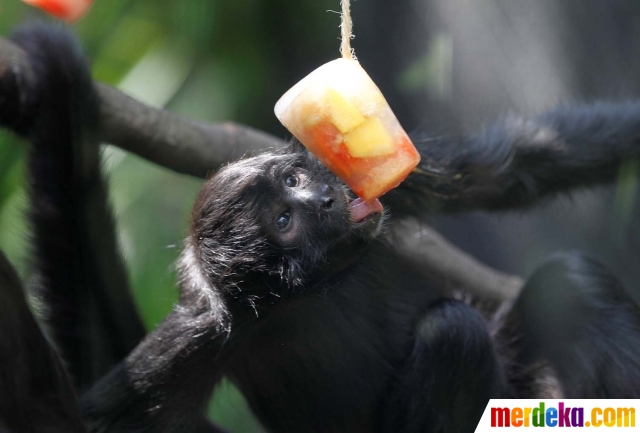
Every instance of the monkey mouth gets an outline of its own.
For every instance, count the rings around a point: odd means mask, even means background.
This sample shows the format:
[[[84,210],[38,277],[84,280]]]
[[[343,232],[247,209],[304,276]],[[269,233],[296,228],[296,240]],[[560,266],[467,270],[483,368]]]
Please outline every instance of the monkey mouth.
[[[378,214],[383,212],[383,207],[381,203],[378,199],[368,202],[365,201],[360,198],[350,201],[348,206],[349,208],[351,220],[355,223],[360,223],[364,221],[373,215]]]

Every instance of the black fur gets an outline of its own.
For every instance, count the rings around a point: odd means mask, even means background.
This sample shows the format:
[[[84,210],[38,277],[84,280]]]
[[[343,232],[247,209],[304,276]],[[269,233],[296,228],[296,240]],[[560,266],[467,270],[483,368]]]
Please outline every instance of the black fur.
[[[526,349],[520,356],[522,362],[529,363],[538,359],[547,359],[551,361],[558,375],[563,392],[568,398],[637,398],[640,394],[640,318],[638,308],[615,277],[599,263],[578,253],[558,254],[546,264],[540,267],[528,281],[512,314],[518,316],[522,322],[522,331],[527,340]]]
[[[31,313],[17,275],[0,250],[0,419],[0,432],[7,433],[80,433],[86,431],[76,404],[76,396],[67,374],[55,351],[49,345]]]
[[[429,431],[469,432],[474,430],[490,398],[507,398],[515,395],[511,390],[484,320],[480,314],[467,304],[452,300],[440,300],[430,305],[417,328],[416,338],[412,352],[406,363],[401,379],[394,389],[385,408],[387,432],[423,432],[428,425]],[[467,412],[463,416],[461,410],[462,407]]]
[[[559,390],[543,381],[551,378],[567,396],[640,397],[637,343],[640,338],[639,310],[601,266],[574,254],[556,258],[536,273],[504,321],[489,324],[474,310],[431,285],[429,275],[412,258],[402,255],[384,234],[383,217],[374,216],[358,224],[350,221],[347,188],[298,145],[243,160],[225,167],[205,184],[193,208],[191,229],[179,265],[181,298],[170,315],[121,362],[82,396],[79,407],[91,432],[152,432],[217,431],[200,416],[215,385],[225,376],[237,385],[264,426],[274,432],[358,432],[471,431],[490,397],[546,397]],[[133,343],[126,337],[131,318],[136,322],[113,239],[112,225],[99,172],[95,130],[95,97],[87,70],[72,40],[60,31],[33,29],[16,37],[36,66],[37,78],[25,116],[8,116],[0,121],[32,138],[33,219],[41,286],[51,309],[53,334],[81,389]],[[443,210],[500,209],[525,206],[547,195],[611,180],[622,160],[637,155],[640,111],[631,104],[558,109],[531,120],[500,122],[476,137],[452,142],[441,138],[420,146],[424,159],[418,171],[385,198],[395,216],[418,216],[437,206]],[[28,370],[18,370],[17,383],[28,386],[30,371],[44,368],[30,363]],[[11,412],[0,409],[0,428],[17,424]],[[291,223],[280,228],[276,223],[288,210]],[[110,262],[117,269],[115,281],[104,268]],[[104,338],[89,338],[84,325]],[[0,343],[15,341],[0,331]],[[33,338],[37,330],[26,330],[23,339]],[[54,358],[51,375],[60,377]],[[126,315],[117,309],[119,301],[124,303]]]
[[[96,135],[98,131],[98,105],[89,70],[77,42],[63,27],[48,27],[37,25],[18,30],[12,37],[28,54],[34,73],[34,88],[28,92],[28,115],[21,122],[31,143],[29,162],[31,205],[30,216],[33,226],[34,263],[37,273],[34,288],[42,298],[46,310],[42,312],[49,329],[78,387],[84,390],[125,356],[145,334],[129,295],[127,277],[117,249],[113,220],[106,199],[106,190],[99,173],[99,149]]]
[[[472,431],[490,397],[552,396],[556,390],[539,382],[549,377],[549,367],[541,364],[541,358],[556,372],[562,391],[582,383],[585,396],[639,396],[636,380],[640,370],[635,359],[626,355],[627,345],[640,338],[639,311],[608,279],[583,279],[575,285],[553,285],[554,296],[575,290],[611,297],[611,302],[575,314],[578,328],[587,327],[589,336],[608,334],[618,363],[615,385],[599,381],[596,392],[586,392],[595,380],[591,364],[607,358],[612,348],[597,341],[583,343],[559,332],[559,345],[539,356],[527,355],[540,345],[537,338],[545,327],[533,328],[549,310],[559,318],[564,314],[532,300],[529,286],[506,322],[512,339],[503,330],[495,344],[481,315],[462,303],[442,300],[445,295],[429,285],[429,278],[417,263],[399,253],[380,233],[376,218],[362,226],[350,222],[341,183],[305,152],[295,147],[280,152],[247,159],[224,168],[205,184],[194,206],[191,232],[180,264],[182,294],[177,308],[113,374],[105,379],[84,400],[84,412],[98,431],[137,431],[145,425],[155,431],[177,431],[193,418],[188,412],[203,406],[216,382],[225,375],[239,387],[255,414],[269,431],[287,432]],[[273,234],[273,221],[283,207],[300,216],[290,235]],[[615,326],[592,318],[594,313],[607,314],[607,308],[621,308],[626,312]],[[335,191],[332,209],[318,209],[318,195],[325,190]],[[291,171],[306,179],[293,189],[283,185]],[[560,266],[559,276],[573,278],[576,271]],[[557,278],[545,266],[541,275]],[[542,299],[555,300],[543,288]],[[571,365],[569,376],[563,374],[563,365]],[[623,329],[629,335],[616,337]],[[537,286],[537,275],[529,285]],[[589,356],[575,356],[584,350]]]
[[[623,162],[640,157],[640,102],[616,103],[599,102],[592,104],[562,106],[537,116],[523,117],[512,115],[487,126],[475,135],[458,137],[444,136],[418,136],[414,140],[422,156],[420,166],[405,182],[385,196],[387,204],[398,214],[432,211],[504,210],[527,207],[547,198],[579,188],[586,188],[615,180]]]

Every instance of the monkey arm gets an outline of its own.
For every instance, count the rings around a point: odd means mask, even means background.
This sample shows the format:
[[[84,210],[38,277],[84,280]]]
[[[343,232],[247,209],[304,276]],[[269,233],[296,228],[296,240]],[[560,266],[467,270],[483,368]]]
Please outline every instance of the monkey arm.
[[[220,361],[220,351],[228,335],[221,327],[215,311],[197,311],[191,307],[179,304],[169,316],[133,350],[130,355],[82,396],[80,408],[91,432],[172,431],[220,431],[215,427],[204,423],[203,414],[215,386],[221,378]]]
[[[201,273],[192,249],[186,248],[179,262],[181,293],[179,302],[161,324],[152,332],[131,352],[127,358],[93,386],[81,399],[81,410],[92,432],[110,432],[155,431],[159,432],[192,431],[200,433],[222,431],[205,421],[203,415],[207,404],[216,384],[222,379],[226,353],[222,349],[228,341],[231,328],[231,318],[219,294]]]
[[[33,265],[37,278],[32,279],[31,288],[49,309],[43,317],[49,334],[55,342],[77,389],[85,390],[132,350],[146,333],[131,296],[125,267],[119,253],[112,214],[108,205],[106,184],[101,176],[99,147],[96,138],[98,109],[89,70],[75,39],[61,29],[34,25],[21,28],[14,33],[14,45],[22,47],[33,68],[30,85],[24,87],[21,95],[26,111],[13,117],[0,116],[0,122],[27,136],[30,142],[28,157],[29,215],[32,231]]]
[[[75,393],[64,368],[56,352],[49,344],[40,329],[28,306],[22,286],[14,269],[0,250],[0,330],[0,366],[0,431],[7,432],[69,432],[78,433],[86,431],[77,408]]]
[[[635,159],[640,153],[640,102],[600,103],[559,107],[536,116],[528,117],[510,116],[487,126],[475,135],[458,137],[433,136],[415,140],[423,160],[405,182],[385,197],[396,214],[410,214],[426,209],[434,211],[502,210],[527,207],[539,200],[576,189],[590,187],[614,181],[622,164]]]

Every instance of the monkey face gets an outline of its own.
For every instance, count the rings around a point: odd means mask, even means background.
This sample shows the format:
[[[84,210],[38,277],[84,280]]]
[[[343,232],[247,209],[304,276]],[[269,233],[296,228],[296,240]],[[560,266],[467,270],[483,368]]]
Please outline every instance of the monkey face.
[[[256,275],[275,275],[288,286],[301,285],[309,275],[342,267],[340,263],[349,264],[362,254],[362,249],[380,234],[383,218],[383,208],[379,202],[366,203],[356,198],[348,188],[309,153],[300,147],[293,146],[285,151],[267,153],[238,161],[223,168],[206,183],[197,198],[192,215],[192,238],[198,249],[201,263],[211,278],[229,277],[239,281],[260,280]]]
[[[269,181],[270,185],[263,187],[263,211],[260,215],[261,222],[270,241],[286,249],[314,246],[326,254],[333,248],[376,237],[380,231],[383,208],[379,201],[366,203],[359,199],[338,179],[309,154],[289,161],[285,161],[273,167]]]

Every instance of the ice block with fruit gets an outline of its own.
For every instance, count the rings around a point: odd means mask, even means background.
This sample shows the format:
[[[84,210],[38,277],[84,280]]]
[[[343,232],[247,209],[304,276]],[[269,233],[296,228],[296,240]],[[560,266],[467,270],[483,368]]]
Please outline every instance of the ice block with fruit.
[[[305,77],[282,96],[275,106],[275,114],[287,129],[321,161],[350,187],[364,202],[371,202],[401,183],[421,160],[413,144],[399,123],[380,91],[356,60],[341,58],[325,64]]]

